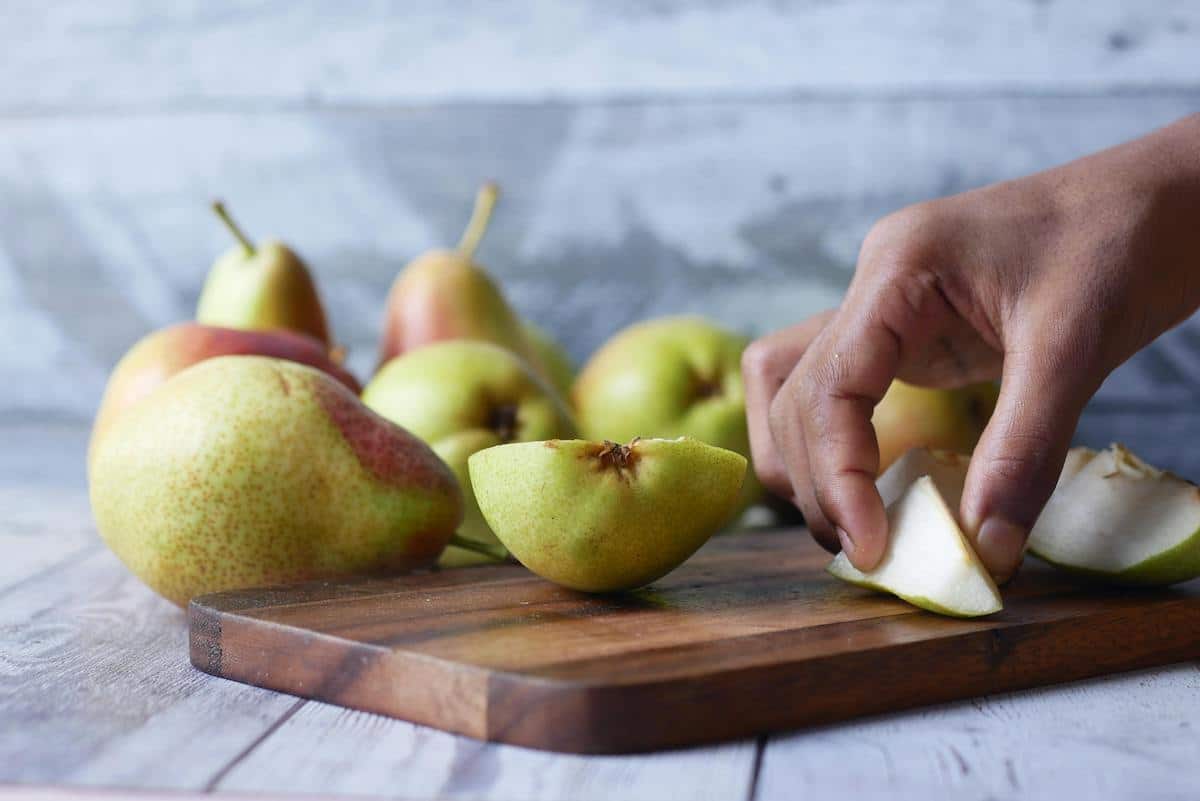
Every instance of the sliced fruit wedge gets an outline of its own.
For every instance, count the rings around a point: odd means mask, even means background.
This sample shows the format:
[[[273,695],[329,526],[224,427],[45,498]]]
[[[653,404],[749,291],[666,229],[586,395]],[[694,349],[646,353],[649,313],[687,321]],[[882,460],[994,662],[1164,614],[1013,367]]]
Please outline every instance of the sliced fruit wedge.
[[[1138,585],[1168,585],[1200,576],[1200,488],[1173,474],[1150,466],[1118,443],[1090,458],[1068,481],[1061,481],[1030,534],[1029,547],[1031,553],[1059,568],[1096,577],[1112,583]]]
[[[951,451],[915,448],[908,451],[888,468],[877,480],[876,485],[885,507],[890,506],[921,476],[930,476],[946,503],[957,518],[971,456]]]
[[[917,478],[888,509],[889,544],[882,560],[874,570],[864,573],[853,566],[844,552],[838,554],[827,569],[831,574],[850,583],[895,595],[914,605],[936,613],[958,617],[975,617],[1000,611],[1002,604],[998,589],[961,530],[953,513],[930,476]]]

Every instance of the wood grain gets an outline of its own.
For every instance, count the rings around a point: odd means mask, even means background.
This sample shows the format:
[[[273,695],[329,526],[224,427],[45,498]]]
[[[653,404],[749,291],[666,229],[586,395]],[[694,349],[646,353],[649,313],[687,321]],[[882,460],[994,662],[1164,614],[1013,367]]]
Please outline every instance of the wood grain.
[[[189,609],[192,663],[207,672],[349,707],[379,712],[482,739],[578,753],[634,752],[743,737],[903,708],[1200,657],[1200,588],[1145,593],[1087,588],[1033,566],[1008,589],[1005,612],[980,621],[949,620],[915,610],[901,602],[842,585],[822,572],[827,556],[796,530],[721,538],[670,576],[644,591],[618,596],[588,596],[557,588],[513,566],[448,572],[367,583],[320,583],[289,590],[228,592],[196,599]]]
[[[382,3],[331,7],[316,0],[205,5],[119,1],[102,6],[75,0],[53,4],[51,13],[39,2],[10,3],[0,35],[8,79],[0,85],[0,109],[42,114],[62,107],[102,109],[237,103],[256,111],[267,105],[378,104],[476,100],[531,102],[577,98],[604,99],[670,95],[898,91],[1093,91],[1151,84],[1196,84],[1195,61],[1200,11],[1186,0],[1134,4],[1113,0],[1056,0],[1052,2],[994,2],[987,0],[848,0],[836,3],[754,0],[733,3],[668,0],[651,4],[586,1],[525,0],[502,4]]]

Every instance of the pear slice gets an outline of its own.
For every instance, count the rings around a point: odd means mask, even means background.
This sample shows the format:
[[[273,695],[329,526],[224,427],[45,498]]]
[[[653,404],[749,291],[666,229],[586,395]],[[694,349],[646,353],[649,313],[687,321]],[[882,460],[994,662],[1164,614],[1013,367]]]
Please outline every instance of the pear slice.
[[[500,445],[473,453],[468,462],[471,482],[480,511],[502,544],[525,566],[542,577],[566,587],[591,592],[605,592],[637,588],[658,579],[685,561],[735,514],[748,461],[740,454],[683,437],[676,439],[636,439],[628,445],[580,440],[554,440]]]
[[[1060,483],[1031,532],[1029,547],[1033,554],[1056,567],[1119,584],[1142,585],[1168,585],[1200,576],[1200,489],[1184,479],[1146,464],[1122,445],[1116,444],[1092,457],[1070,480]]]
[[[877,480],[876,485],[885,507],[891,506],[920,477],[929,475],[948,506],[957,517],[970,460],[969,455],[943,450],[933,450],[922,448],[912,448],[896,460]]]
[[[1097,454],[1095,450],[1085,447],[1076,447],[1069,450],[1054,491],[1057,492],[1087,466]]]
[[[844,552],[838,554],[828,568],[830,574],[853,584],[893,594],[914,605],[933,612],[954,617],[975,617],[1000,611],[1002,604],[998,589],[961,530],[953,513],[930,476],[921,476],[888,508],[889,542],[882,560],[874,570],[864,573],[853,566]]]

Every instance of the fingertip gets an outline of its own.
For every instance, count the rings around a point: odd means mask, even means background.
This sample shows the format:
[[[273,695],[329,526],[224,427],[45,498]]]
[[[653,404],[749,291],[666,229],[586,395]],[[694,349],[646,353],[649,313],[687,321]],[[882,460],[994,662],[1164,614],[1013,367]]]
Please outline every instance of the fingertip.
[[[980,526],[976,540],[976,551],[984,565],[998,583],[1004,583],[1013,577],[1023,560],[1025,543],[1028,537],[1028,529],[999,517],[990,517]]]
[[[883,509],[882,501],[872,485],[869,493],[865,493],[861,502],[850,507],[859,511],[852,520],[848,520],[837,527],[837,536],[853,565],[860,570],[869,571],[878,566],[886,550],[888,538],[888,530],[886,514]]]

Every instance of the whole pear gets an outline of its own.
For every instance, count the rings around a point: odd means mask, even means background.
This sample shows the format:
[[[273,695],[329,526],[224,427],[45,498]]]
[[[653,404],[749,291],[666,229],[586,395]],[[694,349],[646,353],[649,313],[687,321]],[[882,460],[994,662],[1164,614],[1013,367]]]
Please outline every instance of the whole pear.
[[[506,348],[525,360],[539,374],[548,377],[535,348],[525,335],[521,321],[512,310],[499,287],[473,257],[485,232],[498,196],[496,184],[488,183],[480,189],[472,217],[457,248],[432,250],[420,255],[406,266],[393,283],[386,302],[384,329],[380,347],[380,365],[409,350],[438,341],[457,339],[486,341]]]
[[[969,454],[975,447],[996,405],[999,389],[992,383],[983,383],[952,390],[923,388],[895,380],[875,408],[872,420],[878,439],[880,454],[880,474],[911,448],[926,448],[952,451]]]
[[[310,272],[298,255],[282,242],[271,240],[255,245],[236,224],[220,202],[214,202],[213,209],[239,243],[219,258],[211,269],[199,299],[196,318],[200,323],[259,331],[287,329],[312,336],[328,346],[332,345],[324,310]]]
[[[526,320],[523,324],[523,331],[536,352],[548,378],[563,398],[569,397],[576,373],[573,361],[564,348],[545,330],[531,321]]]
[[[116,366],[108,381],[93,427],[89,452],[94,449],[96,440],[106,431],[115,417],[149,395],[176,373],[203,360],[224,355],[263,355],[307,364],[329,374],[355,393],[361,391],[357,379],[330,358],[326,345],[306,335],[284,330],[268,331],[250,331],[187,322],[161,329],[146,336],[132,347]]]
[[[502,445],[475,453],[468,462],[480,510],[500,540],[521,563],[544,578],[567,587],[594,593],[633,589],[656,580],[684,562],[736,512],[748,461],[739,454],[687,438],[636,440],[627,445],[579,440],[560,440]]]
[[[748,339],[695,315],[662,318],[632,325],[615,335],[590,358],[574,384],[571,397],[581,432],[587,439],[626,442],[635,437],[675,438],[684,435],[749,457],[750,451],[740,359]],[[742,508],[761,499],[762,489],[751,471],[743,485]]]
[[[180,606],[198,594],[232,588],[368,573],[394,572],[434,563],[462,518],[461,496],[452,472],[422,441],[364,407],[355,395],[324,372],[293,362],[257,356],[225,356],[209,359],[183,371],[114,420],[108,433],[96,443],[90,475],[90,497],[99,532],[118,557],[152,589]]]
[[[458,535],[477,542],[499,544],[476,505],[468,474],[468,458],[477,451],[504,443],[572,436],[574,430],[569,414],[558,398],[526,364],[509,351],[490,343],[466,340],[453,340],[425,346],[390,360],[368,384],[361,399],[371,409],[426,441],[454,472],[464,495],[464,518]],[[438,562],[449,567],[492,561],[485,556],[451,545]]]

